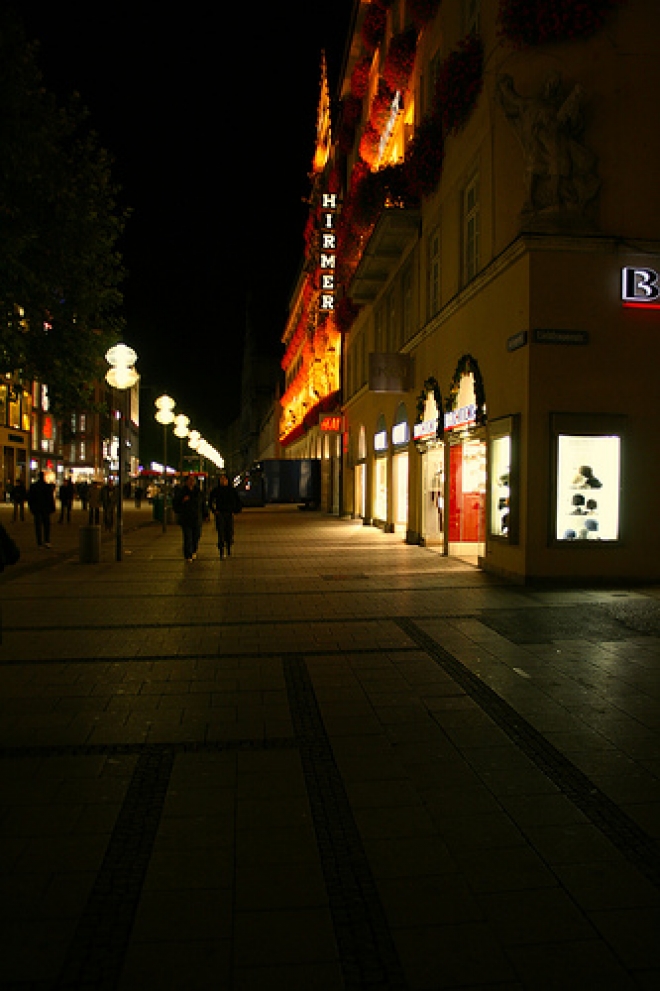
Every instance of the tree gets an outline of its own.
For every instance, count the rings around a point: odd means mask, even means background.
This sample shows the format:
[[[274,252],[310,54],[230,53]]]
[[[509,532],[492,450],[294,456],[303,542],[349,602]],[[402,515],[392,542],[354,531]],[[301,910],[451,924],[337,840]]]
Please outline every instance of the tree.
[[[26,377],[48,382],[53,412],[62,415],[88,404],[92,383],[103,374],[105,350],[120,337],[123,269],[117,246],[128,215],[117,203],[118,189],[112,180],[110,158],[89,126],[88,114],[75,95],[65,108],[44,88],[34,47],[28,44],[19,22],[4,6],[0,14],[0,371],[19,371]]]

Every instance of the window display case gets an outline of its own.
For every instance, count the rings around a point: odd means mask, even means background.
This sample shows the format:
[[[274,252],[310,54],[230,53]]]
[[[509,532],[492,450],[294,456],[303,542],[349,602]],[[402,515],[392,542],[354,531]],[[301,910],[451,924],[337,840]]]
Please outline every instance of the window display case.
[[[492,421],[489,425],[489,492],[488,525],[489,536],[511,543],[518,543],[518,472],[517,463],[519,444],[519,419],[518,414]]]
[[[557,438],[557,489],[555,538],[559,541],[617,541],[620,537],[620,502],[621,436],[600,436],[559,434]]]
[[[511,435],[500,436],[491,440],[491,487],[490,510],[490,534],[496,536],[508,536],[510,523],[510,503]]]

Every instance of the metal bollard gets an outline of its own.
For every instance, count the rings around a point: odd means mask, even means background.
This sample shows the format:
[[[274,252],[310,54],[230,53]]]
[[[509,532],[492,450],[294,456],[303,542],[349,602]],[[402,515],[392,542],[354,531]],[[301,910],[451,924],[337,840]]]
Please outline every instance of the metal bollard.
[[[79,528],[79,556],[81,564],[99,563],[101,556],[101,527],[96,525],[88,525]]]

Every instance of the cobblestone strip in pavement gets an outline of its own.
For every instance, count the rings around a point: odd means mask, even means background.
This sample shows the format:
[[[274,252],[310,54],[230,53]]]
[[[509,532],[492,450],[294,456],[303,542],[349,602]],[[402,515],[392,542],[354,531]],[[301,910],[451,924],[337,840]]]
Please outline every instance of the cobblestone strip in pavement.
[[[299,743],[303,768],[344,978],[346,991],[360,991],[366,987],[384,991],[404,991],[406,985],[401,964],[394,945],[371,871],[322,719],[304,658],[291,653],[282,657],[295,734]]]
[[[100,868],[68,950],[59,975],[54,981],[25,981],[1,982],[2,991],[72,991],[84,988],[90,991],[113,991],[119,984],[134,922],[161,818],[175,759],[178,754],[296,749],[296,741],[289,737],[273,737],[266,740],[243,739],[205,742],[183,741],[170,744],[50,745],[0,748],[0,759],[25,759],[82,756],[103,756],[134,755],[138,758]]]
[[[630,862],[656,886],[660,888],[660,851],[656,842],[632,819],[624,812],[581,771],[511,706],[477,676],[409,618],[392,619],[407,635],[442,667],[525,754],[590,820]]]
[[[99,872],[55,986],[56,991],[75,988],[111,989],[117,986],[153,845],[158,828],[174,760],[174,752],[150,747],[138,759]]]

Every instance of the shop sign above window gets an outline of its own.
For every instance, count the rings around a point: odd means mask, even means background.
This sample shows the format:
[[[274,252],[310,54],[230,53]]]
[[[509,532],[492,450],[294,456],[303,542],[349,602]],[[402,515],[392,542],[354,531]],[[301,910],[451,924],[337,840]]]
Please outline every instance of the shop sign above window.
[[[657,271],[649,268],[625,267],[622,270],[622,301],[625,306],[652,308],[656,309],[660,308],[660,277]]]
[[[441,438],[443,429],[441,412],[442,400],[437,382],[433,377],[424,382],[424,387],[417,403],[417,420],[413,426],[413,435],[415,442],[435,441]]]
[[[392,442],[394,446],[403,445],[407,444],[409,440],[409,428],[407,422],[401,422],[394,425],[392,429]]]
[[[459,389],[456,395],[455,408],[446,412],[444,416],[444,426],[446,431],[465,429],[476,424],[477,416],[477,407],[474,374],[470,372],[461,376]]]
[[[374,451],[379,452],[385,451],[388,449],[388,445],[387,430],[382,430],[374,435]]]

